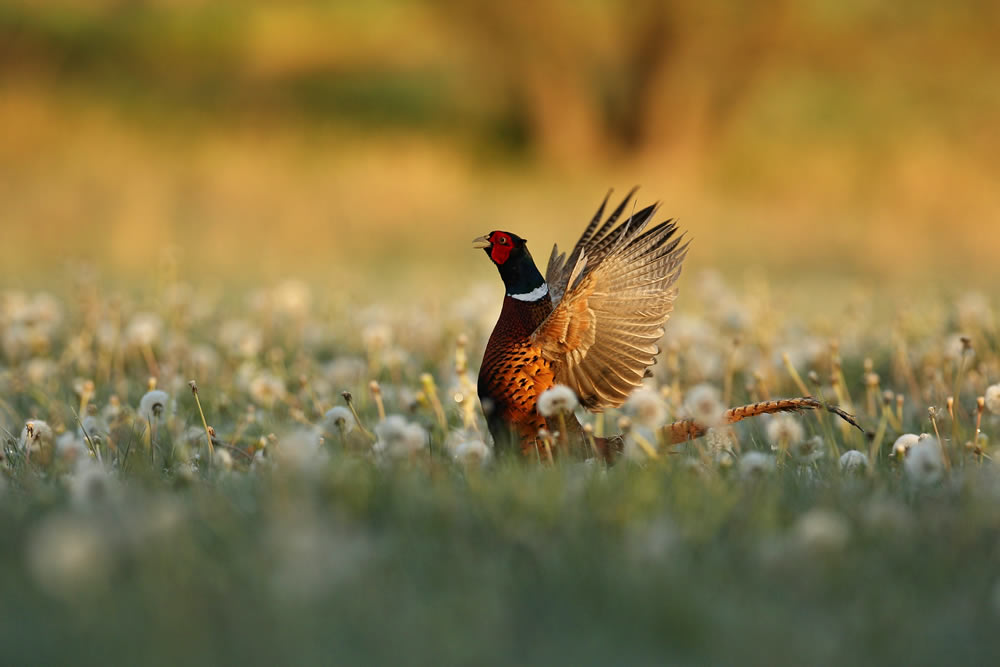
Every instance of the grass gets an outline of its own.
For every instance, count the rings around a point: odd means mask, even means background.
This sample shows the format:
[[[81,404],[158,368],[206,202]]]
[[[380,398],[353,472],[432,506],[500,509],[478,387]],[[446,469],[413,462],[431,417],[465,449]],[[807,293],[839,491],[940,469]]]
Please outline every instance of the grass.
[[[812,414],[793,417],[805,430],[796,439],[824,436],[823,456],[807,463],[778,452],[775,468],[749,469],[754,456],[772,457],[773,430],[765,420],[737,425],[722,452],[705,439],[605,466],[561,460],[554,465],[455,457],[456,433],[484,428],[479,409],[467,412],[454,396],[466,392],[454,341],[465,334],[472,375],[496,312],[495,294],[473,288],[448,310],[428,304],[357,306],[297,282],[252,291],[244,300],[213,300],[178,282],[112,299],[81,275],[77,291],[57,297],[7,290],[2,301],[3,362],[0,389],[5,458],[0,505],[0,640],[12,662],[215,664],[334,661],[395,663],[488,662],[767,664],[980,662],[997,650],[994,628],[1000,608],[1000,582],[995,569],[999,478],[992,458],[1000,421],[986,410],[978,452],[966,447],[975,437],[976,400],[1000,374],[995,304],[981,294],[960,294],[952,303],[927,297],[892,314],[849,299],[795,312],[765,296],[769,290],[737,291],[710,274],[688,278],[653,384],[673,417],[682,416],[683,397],[698,383],[729,388],[732,403],[800,393],[797,383],[833,401],[838,394],[876,439],[873,443]],[[950,469],[939,459],[926,471],[889,455],[899,434],[933,432],[927,407],[933,406]],[[350,390],[361,421],[383,441],[375,450],[358,428],[345,434],[323,417]],[[417,444],[380,424],[370,381],[377,380],[385,411],[417,425]],[[53,433],[28,452],[17,443],[28,420],[45,420]],[[853,447],[872,454],[872,466],[855,473],[842,471],[835,456]],[[143,400],[152,373],[169,398],[159,414]],[[902,420],[882,410],[884,390],[903,395]],[[211,463],[192,378],[216,443]],[[77,413],[87,418],[89,441],[78,434]],[[945,406],[954,395],[954,423]]]
[[[1000,90],[991,76],[997,12],[971,2],[887,12],[849,3],[767,3],[749,16],[741,7],[649,2],[623,12],[617,2],[468,5],[464,3],[83,3],[65,0],[43,8],[23,1],[0,6],[0,126],[0,293],[0,640],[5,664],[545,664],[987,664],[997,654],[1000,407],[977,405],[1000,380],[995,122]],[[525,234],[537,259],[574,238],[608,186],[635,184],[694,236],[677,306],[644,399],[651,413],[681,418],[692,395],[728,405],[810,393],[855,413],[867,436],[815,413],[749,421],[674,448],[632,408],[603,416],[606,431],[631,418],[627,457],[612,467],[557,458],[553,465],[491,458],[472,382],[499,307],[500,283],[468,239],[496,228]],[[925,433],[941,442],[892,454],[898,437]],[[840,458],[851,451],[868,465],[843,470]]]

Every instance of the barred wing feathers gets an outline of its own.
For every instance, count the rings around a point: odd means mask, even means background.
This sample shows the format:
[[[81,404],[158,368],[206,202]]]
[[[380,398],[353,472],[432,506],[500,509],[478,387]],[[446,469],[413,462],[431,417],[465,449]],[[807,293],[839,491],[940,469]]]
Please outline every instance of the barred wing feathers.
[[[675,285],[688,247],[671,219],[646,229],[657,209],[656,205],[642,209],[615,226],[633,194],[634,189],[601,225],[607,197],[568,258],[554,250],[546,272],[555,308],[533,333],[532,341],[556,369],[555,380],[572,388],[586,408],[597,410],[620,406],[640,383],[659,352],[657,342],[662,336],[677,293]]]

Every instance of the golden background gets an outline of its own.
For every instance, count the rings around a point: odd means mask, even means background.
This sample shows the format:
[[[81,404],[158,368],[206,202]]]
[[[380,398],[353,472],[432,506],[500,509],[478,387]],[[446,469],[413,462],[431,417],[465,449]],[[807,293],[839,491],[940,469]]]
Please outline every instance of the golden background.
[[[0,276],[17,287],[61,282],[66,267],[84,260],[106,277],[153,278],[167,266],[193,281],[261,282],[292,275],[338,288],[439,289],[456,280],[493,280],[492,269],[468,247],[471,237],[502,227],[527,237],[540,264],[554,242],[572,243],[608,188],[641,185],[640,200],[658,199],[695,239],[688,270],[713,267],[738,278],[752,271],[772,279],[839,280],[908,285],[989,285],[1000,273],[1000,226],[997,185],[1000,144],[1000,4],[976,1],[884,3],[824,0],[747,2],[459,2],[128,2],[78,1],[0,3]]]

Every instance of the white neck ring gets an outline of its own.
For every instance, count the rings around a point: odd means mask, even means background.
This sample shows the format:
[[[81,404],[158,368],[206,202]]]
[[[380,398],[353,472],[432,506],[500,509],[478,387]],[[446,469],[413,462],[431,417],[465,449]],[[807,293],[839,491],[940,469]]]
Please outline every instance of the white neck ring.
[[[532,302],[540,300],[548,294],[548,285],[544,281],[540,286],[529,292],[521,294],[507,294],[512,298],[521,301],[528,302]]]

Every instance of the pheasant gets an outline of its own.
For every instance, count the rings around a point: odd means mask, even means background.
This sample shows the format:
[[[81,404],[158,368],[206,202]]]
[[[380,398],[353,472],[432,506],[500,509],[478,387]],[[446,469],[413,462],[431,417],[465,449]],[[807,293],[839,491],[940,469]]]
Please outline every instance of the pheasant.
[[[571,388],[584,408],[596,412],[621,406],[649,373],[659,351],[658,344],[677,295],[676,283],[689,246],[672,219],[649,225],[660,205],[656,203],[622,217],[637,190],[633,188],[605,219],[610,191],[568,256],[553,246],[544,277],[535,265],[524,238],[508,231],[494,231],[473,240],[473,247],[483,249],[498,269],[506,289],[501,312],[487,344],[478,379],[478,393],[498,455],[513,449],[532,456],[540,451],[539,431],[566,429],[564,442],[582,444],[585,432],[573,414],[553,424],[536,409],[540,394],[559,383]],[[809,397],[755,404],[727,411],[725,421],[730,422],[765,413],[826,407],[854,423],[850,416]],[[676,443],[705,434],[705,428],[688,419],[665,426],[669,441]],[[622,448],[621,436],[595,439],[594,445],[608,461]]]

